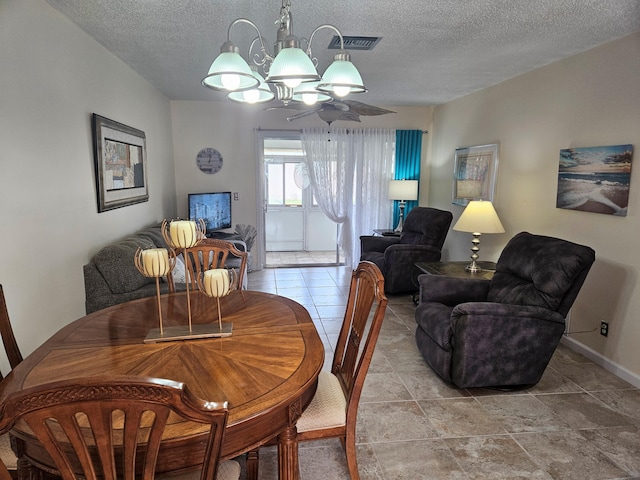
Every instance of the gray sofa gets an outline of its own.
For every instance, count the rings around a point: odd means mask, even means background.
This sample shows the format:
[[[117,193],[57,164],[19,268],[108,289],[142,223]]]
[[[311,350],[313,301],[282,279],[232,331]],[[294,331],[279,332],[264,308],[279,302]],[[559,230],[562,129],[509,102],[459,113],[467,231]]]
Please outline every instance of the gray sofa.
[[[90,262],[83,266],[85,287],[85,305],[87,314],[114,305],[141,298],[150,297],[156,294],[155,279],[143,276],[134,265],[134,256],[137,248],[168,248],[161,234],[161,223],[143,229],[118,241],[109,244],[96,253]],[[185,289],[184,278],[184,263],[179,256],[173,274],[177,292]],[[166,279],[161,279],[161,293],[168,293],[169,289]],[[246,244],[239,240],[232,240],[240,250],[246,251]],[[228,265],[234,267],[233,260]]]

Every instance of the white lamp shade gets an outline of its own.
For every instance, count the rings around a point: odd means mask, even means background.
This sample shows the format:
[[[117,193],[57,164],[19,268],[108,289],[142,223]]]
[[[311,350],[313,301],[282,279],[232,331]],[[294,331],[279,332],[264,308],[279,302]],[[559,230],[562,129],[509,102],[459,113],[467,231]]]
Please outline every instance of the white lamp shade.
[[[238,53],[226,51],[220,53],[213,62],[207,75],[202,81],[203,85],[214,90],[233,91],[239,91],[251,89],[259,85],[259,81],[253,74],[248,64]]]
[[[284,83],[291,88],[294,88],[303,82],[316,81],[321,80],[312,61],[302,49],[295,47],[289,47],[281,50],[276,56],[269,69],[269,74],[266,79],[266,82],[273,83]]]
[[[486,234],[499,233],[505,233],[504,228],[496,212],[492,202],[488,201],[477,200],[475,201],[470,201],[453,228],[453,230],[465,232]]]
[[[410,201],[418,199],[418,180],[391,180],[389,184],[389,200],[401,200]]]

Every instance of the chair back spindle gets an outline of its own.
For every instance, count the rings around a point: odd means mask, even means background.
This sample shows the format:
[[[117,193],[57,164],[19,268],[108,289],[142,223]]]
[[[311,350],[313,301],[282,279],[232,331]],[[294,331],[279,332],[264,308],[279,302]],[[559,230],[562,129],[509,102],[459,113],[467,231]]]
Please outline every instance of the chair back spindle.
[[[10,320],[2,286],[0,283],[0,333],[4,346],[7,358],[12,369],[22,362],[23,358],[17,344],[10,321]],[[0,380],[2,377],[0,374]]]
[[[248,253],[240,251],[232,242],[218,239],[204,239],[194,247],[176,250],[176,255],[183,254],[184,258],[185,268],[188,274],[187,280],[191,283],[189,285],[193,290],[197,289],[197,281],[206,270],[221,268],[225,268],[230,258],[240,258],[240,265],[237,277],[237,284],[238,289],[242,288],[248,259]],[[175,291],[175,287],[171,273],[168,282],[169,280],[170,291]]]
[[[385,314],[387,301],[384,291],[384,278],[376,265],[370,262],[360,262],[358,266],[352,275],[347,306],[343,323],[338,339],[332,365],[332,372],[340,381],[349,408],[357,408],[367,372],[369,368]]]
[[[202,463],[200,480],[213,480],[216,474],[217,464],[228,414],[226,402],[206,402],[196,397],[181,383],[160,379],[110,376],[103,378],[84,378],[51,383],[16,392],[8,396],[1,407],[0,433],[6,433],[20,420],[24,421],[53,460],[63,480],[76,480],[80,475],[88,480],[132,480],[136,479],[153,480],[156,475],[156,465],[164,431],[171,413],[209,428]],[[6,469],[3,464],[0,468],[0,480],[9,480],[5,477]]]

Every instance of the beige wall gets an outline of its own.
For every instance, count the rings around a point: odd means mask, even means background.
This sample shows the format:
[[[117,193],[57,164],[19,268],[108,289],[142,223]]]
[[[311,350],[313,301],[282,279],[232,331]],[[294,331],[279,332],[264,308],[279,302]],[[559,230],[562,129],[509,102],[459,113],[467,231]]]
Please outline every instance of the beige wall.
[[[170,108],[168,100],[156,89],[42,0],[0,0],[0,208],[3,227],[0,236],[0,249],[3,253],[0,276],[18,343],[25,356],[64,325],[84,314],[84,288],[82,267],[101,246],[142,226],[175,214],[175,184],[172,153]],[[90,119],[93,112],[145,131],[147,138],[149,202],[97,214]],[[0,370],[7,373],[8,365],[2,360]]]
[[[571,331],[593,330],[604,320],[610,323],[609,337],[605,338],[597,332],[572,334],[570,338],[617,373],[640,384],[640,315],[639,258],[636,243],[640,229],[640,172],[632,170],[628,214],[623,217],[559,209],[555,208],[559,152],[561,148],[629,144],[635,145],[634,163],[640,162],[640,34],[635,34],[435,108],[432,142],[429,161],[431,176],[428,201],[432,206],[453,209],[456,221],[463,208],[451,204],[451,196],[454,150],[459,147],[498,142],[501,146],[495,206],[507,231],[504,235],[484,235],[481,239],[481,258],[494,261],[510,237],[523,230],[554,236],[589,245],[596,250],[597,260],[572,310]],[[467,258],[471,235],[451,231],[447,240],[447,257],[456,259]]]
[[[187,215],[187,194],[194,192],[223,191],[238,192],[240,200],[232,202],[233,224],[244,223],[258,226],[257,174],[258,170],[257,129],[270,130],[293,130],[308,127],[327,126],[316,115],[291,123],[286,120],[287,112],[275,110],[264,111],[264,106],[245,106],[226,101],[223,95],[213,92],[211,97],[225,101],[197,102],[171,101],[178,214],[183,217]],[[432,112],[432,107],[386,107],[397,113],[376,117],[361,117],[362,123],[342,122],[336,124],[343,128],[371,128],[428,129]],[[199,172],[195,162],[198,152],[205,147],[215,148],[223,155],[223,168],[214,175]],[[428,143],[428,135],[424,136],[423,146],[426,150]],[[421,188],[421,194],[426,200],[427,188]],[[367,102],[365,94],[356,98],[360,101]],[[256,261],[254,268],[260,264]]]

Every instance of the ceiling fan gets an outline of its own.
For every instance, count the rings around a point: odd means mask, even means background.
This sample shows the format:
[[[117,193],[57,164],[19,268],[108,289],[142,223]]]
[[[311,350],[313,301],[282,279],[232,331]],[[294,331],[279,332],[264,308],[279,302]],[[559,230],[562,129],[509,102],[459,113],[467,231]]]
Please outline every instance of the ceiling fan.
[[[360,122],[360,116],[374,116],[387,114],[396,112],[360,102],[352,100],[336,100],[332,99],[312,106],[299,102],[291,102],[287,105],[271,108],[276,108],[290,110],[302,110],[301,112],[288,116],[287,120],[291,122],[304,117],[316,114],[329,125],[335,121],[339,120]]]

